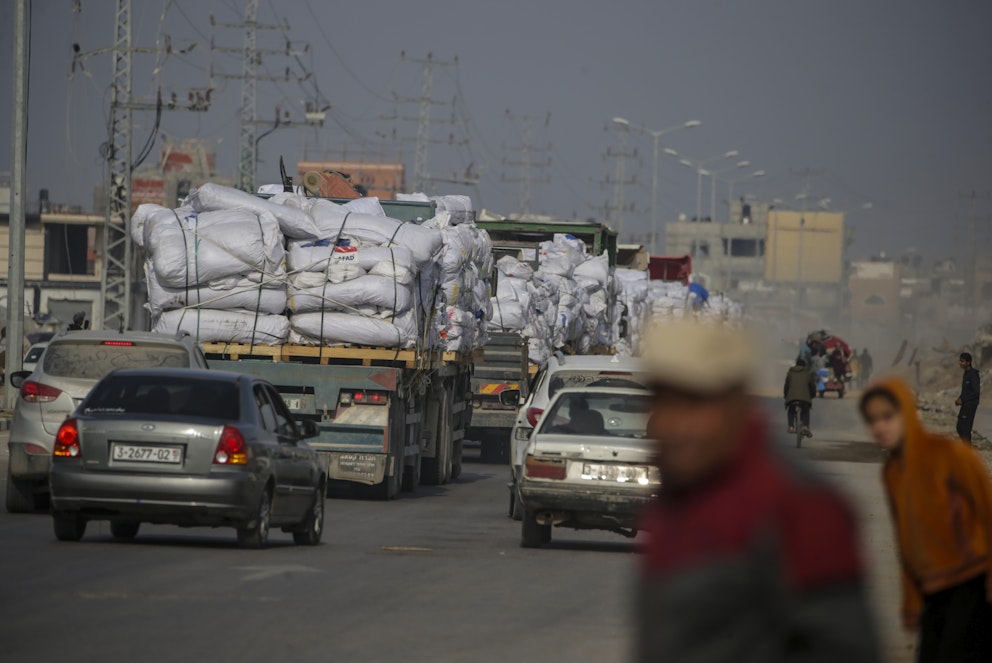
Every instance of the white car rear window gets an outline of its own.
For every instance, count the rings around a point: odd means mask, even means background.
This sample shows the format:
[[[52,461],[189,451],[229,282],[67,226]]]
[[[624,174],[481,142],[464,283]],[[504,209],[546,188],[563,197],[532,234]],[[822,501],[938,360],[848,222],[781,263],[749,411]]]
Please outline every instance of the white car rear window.
[[[43,370],[45,374],[60,377],[99,380],[113,370],[127,368],[187,368],[191,365],[188,351],[180,345],[172,346],[160,344],[136,342],[132,345],[122,345],[116,342],[87,341],[89,342],[61,342],[51,344],[43,356]]]
[[[646,429],[652,403],[652,395],[646,394],[591,392],[563,394],[542,419],[540,434],[587,436],[608,436],[640,439],[646,437]]]
[[[550,399],[561,389],[584,388],[593,386],[619,388],[643,388],[646,383],[646,377],[642,374],[626,371],[592,370],[561,370],[555,372],[550,376],[548,386],[548,395]]]

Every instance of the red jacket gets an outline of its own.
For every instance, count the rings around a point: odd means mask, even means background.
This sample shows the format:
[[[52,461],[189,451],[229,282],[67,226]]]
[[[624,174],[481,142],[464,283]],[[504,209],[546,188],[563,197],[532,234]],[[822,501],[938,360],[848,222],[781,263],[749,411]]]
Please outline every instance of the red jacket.
[[[847,505],[834,491],[810,473],[791,467],[771,449],[763,422],[754,419],[743,432],[737,459],[728,467],[686,493],[664,495],[647,513],[643,527],[650,535],[642,561],[640,657],[643,661],[711,662],[840,661],[847,663],[878,660],[862,583],[862,569],[855,521]]]

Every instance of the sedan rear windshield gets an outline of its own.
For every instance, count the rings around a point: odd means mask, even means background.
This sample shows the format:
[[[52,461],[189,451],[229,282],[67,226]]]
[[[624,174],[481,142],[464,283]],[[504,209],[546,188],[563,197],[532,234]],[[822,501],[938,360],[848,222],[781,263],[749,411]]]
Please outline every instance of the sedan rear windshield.
[[[627,371],[607,370],[560,370],[553,373],[550,378],[548,385],[548,395],[551,399],[559,390],[567,388],[583,388],[592,386],[622,388],[643,388],[646,383],[646,377],[642,374]]]
[[[75,342],[52,343],[44,354],[43,369],[45,374],[58,377],[98,380],[116,369],[129,368],[188,368],[190,364],[189,353],[183,346],[136,342],[130,344],[126,341],[85,341]]]
[[[584,392],[563,394],[542,419],[540,434],[644,438],[651,406],[651,394],[610,393],[602,392]]]
[[[109,377],[98,384],[87,399],[83,408],[83,415],[173,415],[235,421],[240,420],[239,386],[234,382],[218,380],[135,375]]]

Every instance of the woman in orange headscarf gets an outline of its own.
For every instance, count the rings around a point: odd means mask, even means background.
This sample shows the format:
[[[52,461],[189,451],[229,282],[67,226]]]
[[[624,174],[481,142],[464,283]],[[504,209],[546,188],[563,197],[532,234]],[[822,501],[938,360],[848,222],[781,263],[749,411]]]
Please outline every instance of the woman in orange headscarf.
[[[882,474],[894,522],[900,552],[903,583],[903,624],[919,635],[919,662],[992,662],[992,482],[980,457],[970,445],[926,431],[920,421],[913,393],[901,380],[888,380],[870,387],[861,398],[860,410],[875,441],[889,452]]]

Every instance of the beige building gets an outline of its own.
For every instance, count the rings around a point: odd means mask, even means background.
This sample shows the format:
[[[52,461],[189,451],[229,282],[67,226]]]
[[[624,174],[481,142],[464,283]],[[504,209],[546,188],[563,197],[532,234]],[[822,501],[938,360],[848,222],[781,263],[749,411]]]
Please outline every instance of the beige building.
[[[783,284],[839,284],[843,281],[845,244],[844,215],[839,212],[772,210],[768,216],[765,268],[764,276],[765,282]]]

